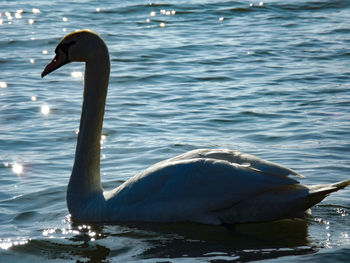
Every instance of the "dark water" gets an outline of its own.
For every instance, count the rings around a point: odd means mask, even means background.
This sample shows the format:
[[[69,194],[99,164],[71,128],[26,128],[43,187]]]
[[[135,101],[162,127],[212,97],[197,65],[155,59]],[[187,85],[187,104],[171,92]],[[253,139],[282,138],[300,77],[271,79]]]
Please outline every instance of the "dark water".
[[[72,165],[81,105],[83,65],[71,64],[42,80],[40,73],[53,56],[54,47],[65,34],[77,29],[88,28],[100,33],[109,46],[112,68],[103,133],[102,176],[105,189],[111,189],[152,164],[195,148],[229,148],[251,153],[292,168],[305,176],[304,184],[326,183],[348,179],[350,175],[350,1],[212,1],[161,1],[153,3],[138,1],[42,1],[0,1],[0,258],[0,262],[41,262],[242,262],[265,260],[273,262],[348,262],[350,257],[350,188],[334,194],[313,209],[313,215],[309,219],[233,226],[209,226],[193,224],[161,224],[81,225],[70,221],[65,202],[66,186]]]

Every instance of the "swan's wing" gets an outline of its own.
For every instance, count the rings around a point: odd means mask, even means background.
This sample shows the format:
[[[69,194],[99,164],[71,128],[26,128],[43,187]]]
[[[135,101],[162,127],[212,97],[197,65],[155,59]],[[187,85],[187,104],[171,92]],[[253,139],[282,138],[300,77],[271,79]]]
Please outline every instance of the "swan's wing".
[[[170,160],[156,164],[138,175],[130,179],[114,191],[106,195],[109,205],[109,212],[118,214],[114,217],[124,220],[169,222],[174,221],[194,221],[206,223],[220,223],[219,217],[213,215],[217,211],[227,209],[238,203],[286,185],[298,185],[299,182],[286,176],[273,175],[262,172],[250,167],[222,160],[203,158],[192,158],[183,160]]]
[[[293,175],[302,178],[304,177],[291,169],[281,166],[281,165],[264,160],[255,156],[237,151],[222,149],[197,149],[199,150],[194,150],[175,157],[164,162],[180,160],[186,160],[200,158],[206,158],[220,160],[224,160],[234,164],[237,164],[251,168],[266,174],[284,176],[288,176]]]

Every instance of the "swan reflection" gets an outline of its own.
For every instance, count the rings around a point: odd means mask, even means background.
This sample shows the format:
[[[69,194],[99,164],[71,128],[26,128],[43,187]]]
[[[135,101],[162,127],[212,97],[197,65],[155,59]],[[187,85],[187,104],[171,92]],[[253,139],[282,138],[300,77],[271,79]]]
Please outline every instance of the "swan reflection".
[[[145,260],[150,259],[154,261],[161,260],[192,259],[190,258],[202,259],[208,262],[215,262],[219,260],[233,262],[237,262],[276,258],[293,255],[301,255],[314,253],[319,250],[308,237],[308,221],[304,219],[297,219],[293,220],[282,220],[274,222],[215,226],[190,223],[166,224],[158,224],[126,223],[115,225],[92,225],[88,227],[73,221],[71,227],[79,233],[69,239],[75,243],[80,243],[80,245],[69,245],[72,254],[89,259],[91,263],[100,260],[108,260],[108,256],[119,254],[124,254],[137,260]],[[145,247],[141,252],[139,247]],[[133,248],[138,247],[137,253]]]

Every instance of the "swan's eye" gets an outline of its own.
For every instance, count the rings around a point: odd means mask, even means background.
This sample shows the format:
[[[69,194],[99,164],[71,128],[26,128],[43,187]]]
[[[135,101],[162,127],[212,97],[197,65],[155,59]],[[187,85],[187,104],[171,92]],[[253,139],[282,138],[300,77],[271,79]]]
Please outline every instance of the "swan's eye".
[[[56,54],[59,49],[63,51],[67,56],[68,54],[69,48],[77,42],[74,41],[72,41],[68,43],[62,43],[57,46],[55,50],[55,52]]]

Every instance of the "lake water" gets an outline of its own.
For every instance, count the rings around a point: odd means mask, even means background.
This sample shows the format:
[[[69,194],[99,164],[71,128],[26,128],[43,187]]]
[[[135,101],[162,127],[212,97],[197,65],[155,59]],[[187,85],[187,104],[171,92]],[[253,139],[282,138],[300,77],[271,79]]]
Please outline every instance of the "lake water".
[[[270,223],[229,226],[210,226],[194,224],[151,224],[81,225],[70,222],[65,200],[65,192],[73,161],[82,100],[83,64],[69,64],[44,79],[40,77],[43,67],[53,58],[55,45],[64,35],[77,29],[88,28],[98,32],[109,46],[112,66],[103,133],[101,172],[104,188],[111,189],[156,162],[196,148],[229,148],[253,154],[289,167],[306,176],[301,182],[309,185],[350,179],[350,0],[244,1],[159,1],[152,3],[145,1],[40,1],[0,1],[0,262],[65,262],[245,262],[249,261],[280,262],[350,262],[350,188],[333,194],[315,207],[311,218]]]

